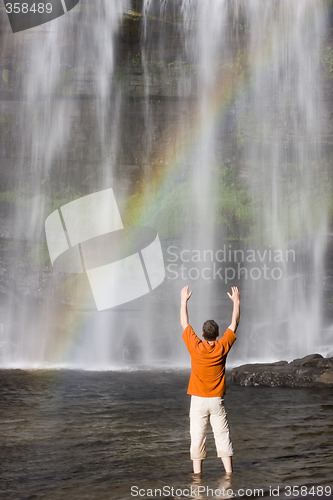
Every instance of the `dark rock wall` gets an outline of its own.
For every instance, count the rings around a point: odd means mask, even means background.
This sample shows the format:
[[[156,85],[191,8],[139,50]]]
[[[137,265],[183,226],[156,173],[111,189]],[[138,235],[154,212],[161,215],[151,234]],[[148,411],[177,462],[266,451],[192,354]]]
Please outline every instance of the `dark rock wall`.
[[[147,25],[150,34],[149,58],[149,67],[143,68],[141,37],[142,25],[141,2],[132,2],[136,10],[125,15],[116,40],[116,67],[113,78],[113,91],[116,99],[117,89],[121,88],[123,99],[115,177],[133,185],[144,174],[148,162],[151,169],[163,168],[164,156],[157,163],[158,151],[165,151],[173,145],[168,143],[170,127],[177,129],[177,123],[186,111],[190,113],[191,106],[196,90],[192,77],[195,70],[190,61],[182,58],[182,34],[177,23],[177,13],[167,11],[163,19],[152,18]],[[68,151],[51,179],[52,183],[62,183],[66,171],[66,184],[80,187],[90,185],[95,169],[106,162],[112,162],[115,154],[112,144],[101,146],[97,133],[95,113],[96,101],[91,89],[95,76],[88,67],[79,76],[75,63],[75,50],[71,45],[76,39],[74,34],[65,41],[68,47],[68,58],[62,61],[62,84],[55,99],[68,99],[75,102],[72,128]],[[20,34],[20,45],[11,30],[3,8],[1,8],[0,25],[0,117],[1,169],[0,176],[1,190],[15,189],[15,167],[21,154],[16,133],[19,119],[18,112],[20,103],[25,100],[26,62],[23,57],[34,36],[33,29]],[[243,141],[251,141],[251,127],[247,129],[244,137],[244,124],[236,122],[231,101],[223,124],[219,124],[219,138],[224,158],[244,176],[252,175],[238,153]],[[329,170],[333,144],[333,119],[326,120],[328,110],[332,109],[333,95],[332,81],[333,75],[333,39],[332,30],[323,42],[322,73],[321,77],[323,85],[322,99],[325,111],[323,122],[327,123],[322,141],[325,153],[323,160]],[[144,139],[145,113],[147,100],[153,126],[153,152],[147,159],[147,145]],[[90,25],[84,25],[77,6],[71,14],[76,20],[74,24],[77,30],[90,30]],[[244,56],[240,61],[239,72],[245,72],[248,62]],[[163,62],[159,50],[161,33],[164,40]],[[27,156],[27,180],[33,168]],[[148,92],[145,83],[147,73],[150,81]],[[184,80],[180,90],[178,83],[180,76]]]
[[[260,364],[253,364],[243,365],[236,368],[232,369],[230,379],[232,383],[243,386],[257,386],[280,387],[313,387],[320,386],[333,387],[333,357],[325,358],[319,354],[313,354],[300,359],[296,359],[292,362],[282,361],[274,363]]]

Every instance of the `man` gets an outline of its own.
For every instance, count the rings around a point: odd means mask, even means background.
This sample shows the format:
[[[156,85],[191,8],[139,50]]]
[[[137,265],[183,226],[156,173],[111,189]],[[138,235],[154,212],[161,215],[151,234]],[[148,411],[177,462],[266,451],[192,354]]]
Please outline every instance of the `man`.
[[[205,448],[208,417],[213,430],[218,457],[220,457],[224,466],[226,474],[232,474],[232,460],[233,450],[229,435],[227,416],[224,407],[223,397],[225,393],[225,364],[227,355],[236,338],[235,333],[238,325],[240,313],[240,295],[237,287],[231,287],[232,294],[227,293],[233,304],[232,321],[220,340],[216,341],[219,334],[219,327],[212,319],[204,322],[202,335],[205,341],[199,339],[188,322],[187,302],[192,294],[186,285],[181,291],[180,323],[183,329],[183,339],[191,356],[191,373],[187,393],[191,395],[190,420],[191,450],[190,450],[194,474],[201,474],[202,468],[202,461],[206,456]]]

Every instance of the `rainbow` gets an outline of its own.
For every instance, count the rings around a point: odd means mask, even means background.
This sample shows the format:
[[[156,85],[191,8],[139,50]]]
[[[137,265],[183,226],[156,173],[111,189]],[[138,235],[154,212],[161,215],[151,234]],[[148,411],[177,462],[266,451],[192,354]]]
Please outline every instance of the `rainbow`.
[[[250,88],[250,82],[244,65],[236,57],[236,62],[231,63],[228,69],[223,68],[223,73],[218,72],[213,88],[209,94],[204,113],[200,109],[199,102],[194,99],[190,100],[186,118],[186,137],[184,137],[184,122],[173,128],[171,132],[166,129],[163,144],[173,144],[173,150],[171,154],[167,145],[162,149],[156,145],[150,160],[150,164],[157,165],[149,178],[144,177],[121,206],[121,214],[125,225],[143,226],[151,223],[158,208],[169,195],[170,187],[176,185],[186,169],[187,159],[195,143],[199,145],[209,130],[225,117],[231,104],[244,95]],[[70,292],[73,301],[77,306],[61,312],[54,311],[53,324],[57,338],[56,345],[50,356],[57,364],[62,365],[66,359],[70,359],[73,351],[75,339],[94,310],[89,308],[85,309],[85,304],[92,300],[90,286],[86,283],[83,287],[82,282],[76,282],[76,278],[70,278],[73,282],[73,287]],[[264,69],[270,59],[272,48],[268,43],[257,56],[255,61],[251,60],[251,65],[260,65]]]
[[[171,187],[177,184],[177,178],[181,177],[187,164],[186,160],[193,147],[193,144],[199,144],[209,129],[214,128],[215,124],[224,118],[231,104],[250,89],[250,83],[244,66],[238,60],[217,75],[213,89],[209,95],[204,112],[200,110],[197,102],[193,99],[186,117],[186,138],[180,141],[179,137],[184,137],[184,124],[177,126],[163,143],[175,146],[171,155],[167,145],[162,149],[157,147],[153,153],[150,163],[157,166],[150,178],[143,178],[139,184],[131,194],[134,195],[135,207],[131,205],[131,196],[124,208],[124,220],[136,225],[143,225],[154,219],[154,214],[164,199],[168,196]],[[256,64],[266,67],[266,62],[270,59],[271,47],[266,45],[258,56],[256,61],[251,61],[252,65]]]

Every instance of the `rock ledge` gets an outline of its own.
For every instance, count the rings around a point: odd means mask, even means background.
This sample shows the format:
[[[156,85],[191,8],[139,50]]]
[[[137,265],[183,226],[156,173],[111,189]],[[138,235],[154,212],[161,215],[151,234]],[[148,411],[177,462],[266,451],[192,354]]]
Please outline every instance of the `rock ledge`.
[[[230,378],[232,383],[243,386],[293,387],[333,387],[333,357],[325,358],[319,354],[312,354],[299,359],[296,359],[289,363],[286,361],[281,361],[273,363],[253,364],[248,364],[237,367],[231,370]]]

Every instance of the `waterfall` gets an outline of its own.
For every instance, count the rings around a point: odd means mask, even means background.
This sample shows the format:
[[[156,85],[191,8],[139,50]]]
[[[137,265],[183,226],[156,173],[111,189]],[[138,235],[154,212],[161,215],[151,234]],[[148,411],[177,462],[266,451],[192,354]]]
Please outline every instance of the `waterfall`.
[[[247,330],[248,339],[240,350],[240,355],[253,359],[291,359],[329,348],[328,333],[324,328],[322,308],[323,297],[324,267],[327,233],[327,194],[323,191],[321,164],[323,160],[322,138],[325,113],[322,107],[320,73],[323,35],[325,31],[323,2],[293,2],[288,0],[275,3],[255,1],[241,4],[249,27],[247,50],[250,66],[248,95],[236,103],[239,126],[242,136],[242,156],[248,172],[248,180],[253,196],[253,203],[256,207],[256,221],[262,244],[275,251],[275,260],[270,259],[266,266],[271,268],[268,279],[248,280],[243,285],[253,297],[248,321],[251,325]],[[280,264],[276,254],[282,255]]]
[[[13,34],[8,24],[2,29],[3,49],[11,69],[3,75],[3,106],[7,133],[0,120],[2,147],[6,169],[5,186],[0,199],[4,213],[2,303],[2,317],[0,333],[0,365],[7,367],[69,367],[89,369],[129,368],[139,366],[180,366],[188,362],[179,327],[179,289],[187,283],[194,291],[189,305],[190,321],[198,335],[205,319],[215,318],[222,331],[230,322],[232,305],[226,294],[232,284],[241,288],[242,312],[238,341],[229,357],[232,363],[275,359],[290,359],[313,352],[328,353],[332,348],[330,324],[323,321],[323,285],[328,228],[329,185],[323,142],[326,119],[321,86],[323,48],[327,14],[325,1],[263,0],[102,0],[98,4],[83,0],[67,14],[41,26]],[[45,221],[55,212],[63,226],[65,209],[74,201],[112,189],[122,227],[149,227],[157,232],[162,245],[166,276],[164,282],[135,300],[98,312],[86,272],[67,274],[51,266]],[[96,242],[95,255],[101,252]]]

